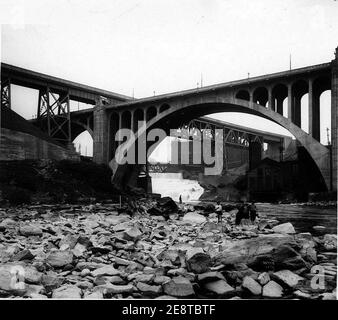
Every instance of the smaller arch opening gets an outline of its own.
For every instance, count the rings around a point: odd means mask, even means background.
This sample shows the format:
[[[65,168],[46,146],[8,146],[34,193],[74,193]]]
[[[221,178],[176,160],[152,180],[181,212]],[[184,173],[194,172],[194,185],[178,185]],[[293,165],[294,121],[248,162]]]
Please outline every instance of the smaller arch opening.
[[[131,112],[127,110],[122,113],[121,120],[121,128],[126,128],[130,129],[131,127]]]
[[[261,105],[265,107],[268,101],[268,90],[264,87],[259,87],[255,89],[253,95],[253,102]]]
[[[238,99],[247,100],[245,101],[250,101],[250,95],[248,91],[244,90],[239,90],[241,91],[238,91],[235,97]]]
[[[136,109],[138,110],[135,110],[134,115],[134,122],[133,127],[134,131],[137,131],[138,129],[138,123],[139,121],[143,121],[144,119],[144,111],[140,109]]]
[[[161,105],[159,112],[161,113],[169,109],[171,107],[167,104],[162,104],[164,105]]]
[[[297,126],[301,127],[302,117],[302,98],[304,95],[308,93],[308,83],[302,79],[297,81],[292,85],[292,95],[291,114],[291,118],[292,122],[296,124]]]
[[[284,101],[288,96],[288,90],[286,85],[282,84],[278,84],[272,88],[272,100],[273,104],[272,106],[272,110],[280,114],[285,116],[285,114],[283,111],[283,105]]]
[[[148,121],[155,117],[156,117],[157,113],[157,109],[155,107],[152,107],[148,108],[146,113],[147,117],[146,115],[146,120]]]

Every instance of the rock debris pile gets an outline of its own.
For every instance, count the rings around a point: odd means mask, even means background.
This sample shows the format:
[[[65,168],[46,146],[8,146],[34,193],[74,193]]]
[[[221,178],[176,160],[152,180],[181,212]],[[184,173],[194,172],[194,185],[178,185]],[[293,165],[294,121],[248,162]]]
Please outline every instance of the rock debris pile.
[[[234,226],[236,210],[226,207],[222,224],[217,224],[217,216],[210,207],[177,205],[169,197],[156,200],[143,199],[137,202],[138,213],[131,217],[126,208],[114,204],[76,205],[40,205],[15,208],[0,209],[0,298],[65,299],[154,298],[158,299],[181,298],[221,298],[234,299],[269,298],[312,299],[336,299],[337,236],[330,233],[316,238],[309,233],[296,234],[291,223],[280,224],[275,220],[261,219],[254,225]]]

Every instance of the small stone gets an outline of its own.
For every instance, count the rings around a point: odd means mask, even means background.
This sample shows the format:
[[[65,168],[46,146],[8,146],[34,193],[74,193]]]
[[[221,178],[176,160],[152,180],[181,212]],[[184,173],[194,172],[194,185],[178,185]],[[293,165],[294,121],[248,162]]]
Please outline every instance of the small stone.
[[[72,254],[73,252],[74,256],[78,257],[82,257],[83,255],[86,251],[86,246],[82,244],[79,243],[78,242],[72,250]]]
[[[333,251],[337,250],[337,235],[335,234],[326,234],[323,239],[324,243],[324,246],[325,250],[329,251]]]
[[[140,239],[142,235],[141,231],[137,228],[134,227],[127,230],[123,233],[123,238],[129,241],[133,241],[135,242]]]
[[[229,285],[226,281],[222,280],[217,280],[215,281],[209,282],[205,284],[204,283],[204,288],[209,291],[213,292],[219,295],[225,295],[231,293],[235,291],[235,289]]]
[[[84,297],[84,299],[89,300],[99,300],[104,299],[103,294],[102,292],[98,291],[95,292],[86,294]]]
[[[73,260],[73,254],[71,251],[67,250],[65,251],[52,251],[48,256],[46,262],[52,266],[56,268],[60,268],[65,266],[69,264],[72,264]]]
[[[59,287],[60,287],[64,280],[63,278],[52,275],[44,275],[43,273],[41,280],[41,282],[47,291],[51,291]]]
[[[102,292],[104,294],[128,294],[133,292],[134,290],[134,289],[133,285],[129,284],[125,285],[115,285],[110,283],[106,283],[106,284],[95,287],[94,288],[93,290],[97,291],[98,290]]]
[[[121,272],[113,267],[114,266],[107,266],[109,265],[102,267],[97,269],[92,272],[92,274],[94,277],[105,276],[107,275],[108,276],[120,275]]]
[[[87,269],[84,269],[82,270],[80,275],[83,277],[85,277],[91,274],[91,271],[90,270],[86,268]]]
[[[52,298],[55,299],[81,299],[81,294],[82,292],[80,288],[74,285],[65,285],[53,291]]]
[[[25,267],[24,278],[25,278],[25,282],[32,284],[40,284],[42,280],[42,277],[43,273],[39,272],[36,268],[32,267]]]
[[[81,281],[76,284],[79,288],[84,290],[91,289],[92,289],[94,285],[91,282],[87,281]]]
[[[16,226],[17,224],[17,222],[12,219],[8,218],[7,218],[3,220],[2,221],[0,224],[0,226],[6,229],[7,228],[12,228]]]
[[[182,276],[178,276],[171,279],[170,281],[163,284],[163,288],[165,293],[171,296],[184,297],[190,296],[194,294],[194,290],[192,285],[190,281]]]
[[[288,223],[281,224],[274,227],[272,229],[275,233],[290,234],[294,234],[295,232],[295,230],[292,224],[288,222]]]
[[[42,294],[32,293],[30,296],[31,299],[42,300],[48,299],[48,298],[47,296]]]
[[[206,282],[214,280],[225,280],[224,276],[219,272],[213,271],[209,272],[203,273],[202,274],[198,274],[197,279],[200,282]]]
[[[31,295],[38,294],[40,294],[44,292],[44,287],[40,285],[29,284],[25,284],[25,290],[26,288],[25,296],[27,297],[31,297]]]
[[[333,293],[322,293],[320,296],[321,299],[324,300],[337,300],[337,296],[335,292],[331,292]]]
[[[141,282],[138,282],[137,285],[138,290],[146,294],[160,294],[162,291],[162,287],[160,286],[155,286],[149,285],[145,283]]]
[[[275,278],[284,284],[289,287],[295,287],[298,283],[300,281],[305,279],[301,277],[289,270],[283,270],[273,273],[273,277]]]
[[[266,297],[274,298],[278,298],[282,297],[283,292],[283,288],[277,283],[274,281],[269,281],[263,288],[262,295]]]
[[[302,290],[298,290],[293,293],[295,296],[296,297],[302,299],[310,299],[311,297],[311,295],[307,293],[300,291]]]
[[[206,218],[204,216],[194,212],[189,212],[185,214],[182,220],[185,222],[187,222],[193,224],[201,224],[205,222],[206,222]]]
[[[162,284],[171,280],[171,278],[167,276],[163,276],[159,275],[160,276],[156,276],[153,281],[156,284]]]
[[[198,274],[207,272],[208,271],[210,266],[211,266],[211,256],[204,252],[202,248],[192,248],[187,250],[186,257],[187,266],[189,271],[193,272]]]
[[[155,300],[166,300],[179,299],[173,296],[165,295],[161,295],[163,296],[156,297]]]
[[[42,235],[42,231],[41,228],[38,227],[33,225],[24,225],[26,226],[21,226],[19,230],[19,233],[24,236],[40,236]]]
[[[246,289],[252,293],[254,295],[260,295],[262,291],[262,289],[261,285],[252,278],[248,276],[245,276],[243,280],[242,287]]]
[[[126,222],[131,220],[126,216],[124,215],[114,216],[116,215],[109,215],[111,216],[107,216],[105,220],[110,226],[114,226],[121,223]]]
[[[121,257],[114,257],[114,261],[116,263],[114,264],[127,266],[133,263],[133,261],[128,260],[120,258]]]
[[[327,228],[325,226],[315,225],[317,226],[313,226],[312,228],[317,231],[323,231]]]
[[[14,255],[12,258],[13,261],[17,261],[30,260],[34,259],[34,255],[32,254],[30,250],[26,249],[24,250],[23,250]]]
[[[148,283],[152,281],[154,279],[155,275],[153,274],[143,274],[136,276],[135,279],[137,282],[141,282]]]
[[[264,272],[260,274],[259,273],[258,279],[257,279],[259,283],[263,286],[269,282],[270,280],[270,278],[269,273],[265,272]]]

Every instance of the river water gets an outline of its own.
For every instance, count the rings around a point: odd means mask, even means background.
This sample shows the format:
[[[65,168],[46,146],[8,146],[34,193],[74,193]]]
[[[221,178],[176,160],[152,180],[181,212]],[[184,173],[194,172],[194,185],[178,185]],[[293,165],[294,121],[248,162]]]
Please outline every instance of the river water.
[[[310,206],[305,206],[297,204],[279,204],[259,203],[256,204],[259,214],[260,212],[262,216],[266,216],[272,219],[276,219],[283,223],[286,222],[290,222],[294,225],[296,232],[310,232],[314,234],[319,233],[312,227],[319,225],[325,227],[324,233],[328,233],[337,234],[337,208],[325,208]]]
[[[282,223],[287,222],[291,222],[295,228],[296,232],[309,232],[316,235],[327,233],[337,234],[337,208],[325,208],[310,206],[306,206],[298,204],[282,204],[260,203],[256,203],[258,212],[262,217],[266,217],[270,219],[277,219]],[[204,190],[196,180],[183,179],[182,174],[180,173],[169,173],[164,174],[152,174],[152,182],[153,192],[159,193],[163,196],[169,196],[178,202],[180,194],[184,203],[198,203],[201,195],[203,194]],[[312,228],[319,225],[325,227],[324,231],[319,232]]]

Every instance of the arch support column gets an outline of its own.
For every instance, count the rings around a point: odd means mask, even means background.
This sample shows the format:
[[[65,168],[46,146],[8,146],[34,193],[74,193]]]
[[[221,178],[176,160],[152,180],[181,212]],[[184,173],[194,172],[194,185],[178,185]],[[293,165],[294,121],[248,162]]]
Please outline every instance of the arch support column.
[[[309,132],[308,130],[309,135],[313,136],[313,105],[314,101],[313,92],[313,80],[311,79],[309,79],[308,86],[309,93],[308,94],[308,118]]]
[[[288,119],[292,121],[292,116],[293,118],[292,113],[292,85],[290,82],[288,85]]]
[[[268,90],[268,109],[273,110],[271,111],[275,111],[275,99],[273,98],[272,91],[272,87],[269,87]]]

